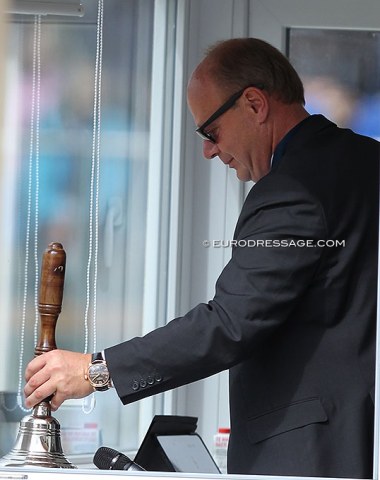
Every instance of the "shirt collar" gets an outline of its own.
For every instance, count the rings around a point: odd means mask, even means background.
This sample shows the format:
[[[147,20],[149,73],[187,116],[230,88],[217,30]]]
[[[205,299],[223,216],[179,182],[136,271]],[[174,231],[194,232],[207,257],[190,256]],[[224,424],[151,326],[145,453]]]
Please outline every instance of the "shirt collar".
[[[287,133],[281,140],[277,145],[272,155],[271,162],[271,168],[277,164],[280,161],[284,154],[286,150],[288,144],[290,140],[304,123],[305,122],[311,117],[309,116],[308,116],[296,125],[289,131]]]

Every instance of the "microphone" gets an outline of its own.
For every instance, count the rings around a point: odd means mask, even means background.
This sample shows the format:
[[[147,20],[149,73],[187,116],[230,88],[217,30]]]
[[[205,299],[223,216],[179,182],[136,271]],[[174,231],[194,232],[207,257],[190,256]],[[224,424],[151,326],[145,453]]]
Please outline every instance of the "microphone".
[[[122,453],[108,447],[100,447],[96,452],[93,459],[93,462],[99,469],[108,470],[143,471],[144,469],[133,461],[128,457]]]

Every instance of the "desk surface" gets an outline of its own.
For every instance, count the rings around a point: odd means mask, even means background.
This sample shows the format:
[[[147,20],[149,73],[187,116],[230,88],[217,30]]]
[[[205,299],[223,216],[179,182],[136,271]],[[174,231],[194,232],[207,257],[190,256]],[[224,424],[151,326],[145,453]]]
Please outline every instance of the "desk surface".
[[[15,468],[7,467],[5,468],[0,468],[0,480],[54,480],[90,480],[92,477],[95,480],[108,480],[112,477],[122,476],[125,477],[135,477],[135,480],[158,480],[164,477],[174,480],[178,479],[217,480],[221,480],[227,476],[219,475],[187,474],[171,472],[147,472],[125,471],[111,471],[86,468],[74,469],[70,469],[30,468]],[[253,476],[239,476],[240,479],[246,477],[252,480]],[[228,476],[230,480],[234,476]]]
[[[28,468],[13,468],[7,467],[5,468],[0,468],[0,480],[92,480],[110,480],[111,477],[123,476],[124,477],[135,477],[134,480],[158,480],[164,478],[171,480],[183,480],[187,479],[192,480],[255,480],[323,480],[316,477],[288,477],[237,475],[203,474],[191,474],[171,472],[158,472],[112,471],[100,470],[87,468],[69,469]]]

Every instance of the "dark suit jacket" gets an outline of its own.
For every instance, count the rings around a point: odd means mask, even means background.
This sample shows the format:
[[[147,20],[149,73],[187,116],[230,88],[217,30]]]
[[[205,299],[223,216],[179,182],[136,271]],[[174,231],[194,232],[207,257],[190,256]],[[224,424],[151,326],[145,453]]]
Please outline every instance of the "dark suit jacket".
[[[218,279],[215,298],[207,304],[200,304],[184,316],[141,338],[136,338],[106,350],[106,356],[117,392],[125,404],[205,377],[230,368],[230,397],[231,433],[228,457],[229,473],[349,477],[372,477],[373,411],[377,278],[379,160],[379,144],[373,140],[339,128],[318,114],[305,119],[287,143],[285,153],[269,174],[254,185],[245,202],[236,227],[232,258]],[[339,246],[323,246],[325,241],[340,241]]]

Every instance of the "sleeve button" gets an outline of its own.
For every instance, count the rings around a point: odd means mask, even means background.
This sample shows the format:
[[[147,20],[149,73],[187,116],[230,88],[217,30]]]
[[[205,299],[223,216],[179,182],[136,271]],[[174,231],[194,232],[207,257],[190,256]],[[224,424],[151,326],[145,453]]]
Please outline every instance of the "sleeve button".
[[[141,379],[140,382],[140,386],[141,388],[145,388],[147,384],[146,380],[145,379]]]
[[[148,376],[147,379],[148,386],[149,385],[153,385],[154,383],[154,378],[153,380],[152,376]]]
[[[132,384],[132,388],[135,392],[136,391],[139,389],[139,384],[135,379]]]
[[[157,382],[161,382],[162,380],[162,376],[158,373],[155,374],[155,379]]]

